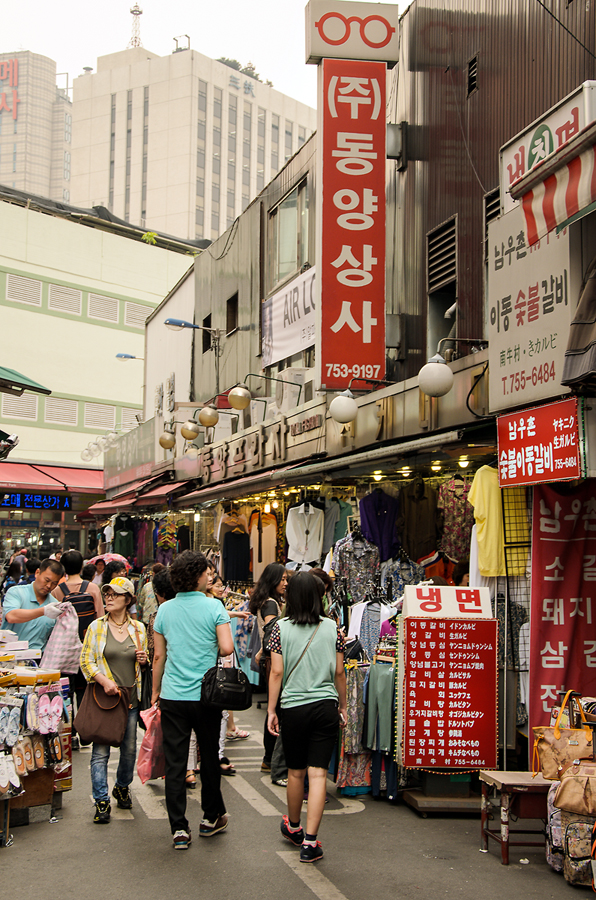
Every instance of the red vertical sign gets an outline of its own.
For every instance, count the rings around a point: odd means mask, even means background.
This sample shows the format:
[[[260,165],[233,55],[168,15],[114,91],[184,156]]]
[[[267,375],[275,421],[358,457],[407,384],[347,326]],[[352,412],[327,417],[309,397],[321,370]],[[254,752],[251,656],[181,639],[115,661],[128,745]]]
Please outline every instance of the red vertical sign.
[[[386,104],[386,63],[365,61],[324,59],[323,64],[322,210],[321,335],[321,381],[326,388],[345,388],[351,378],[383,379],[385,375],[385,230]]]
[[[578,487],[540,485],[534,488],[532,543],[532,570],[529,709],[531,727],[549,724],[551,708],[559,702],[558,691],[574,689],[587,696],[596,696],[596,484],[591,479]]]

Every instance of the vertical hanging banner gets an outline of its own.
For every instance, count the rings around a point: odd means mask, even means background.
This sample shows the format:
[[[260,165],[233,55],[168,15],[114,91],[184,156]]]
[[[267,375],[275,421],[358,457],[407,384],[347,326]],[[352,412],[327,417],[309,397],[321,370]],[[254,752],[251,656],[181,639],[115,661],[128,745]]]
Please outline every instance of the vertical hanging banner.
[[[351,378],[383,379],[385,375],[385,226],[386,211],[385,188],[386,149],[386,63],[360,60],[324,59],[320,73],[320,102],[322,106],[322,144],[321,287],[320,379],[324,388],[345,388]]]
[[[574,689],[586,696],[596,696],[596,486],[591,479],[578,487],[537,485],[534,489],[533,507],[529,711],[531,727],[549,724],[551,708],[560,702],[559,691]]]

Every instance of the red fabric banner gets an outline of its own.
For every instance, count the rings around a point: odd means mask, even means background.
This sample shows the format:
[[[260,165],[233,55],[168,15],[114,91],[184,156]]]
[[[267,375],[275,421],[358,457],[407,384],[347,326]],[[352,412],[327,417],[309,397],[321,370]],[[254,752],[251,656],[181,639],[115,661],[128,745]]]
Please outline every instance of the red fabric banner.
[[[532,576],[530,654],[529,713],[531,727],[549,724],[551,708],[559,703],[559,691],[574,689],[586,696],[596,696],[596,481],[589,480],[578,487],[538,485],[534,489],[532,543]]]

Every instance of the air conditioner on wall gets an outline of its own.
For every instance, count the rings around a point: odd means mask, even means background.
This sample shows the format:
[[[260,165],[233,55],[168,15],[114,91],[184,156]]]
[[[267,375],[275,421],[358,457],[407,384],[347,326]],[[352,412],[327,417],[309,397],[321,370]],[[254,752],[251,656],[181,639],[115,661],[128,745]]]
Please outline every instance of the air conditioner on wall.
[[[314,372],[312,368],[302,367],[290,367],[281,371],[278,377],[280,381],[275,382],[276,389],[275,400],[280,412],[287,413],[298,405],[313,399],[313,380]]]

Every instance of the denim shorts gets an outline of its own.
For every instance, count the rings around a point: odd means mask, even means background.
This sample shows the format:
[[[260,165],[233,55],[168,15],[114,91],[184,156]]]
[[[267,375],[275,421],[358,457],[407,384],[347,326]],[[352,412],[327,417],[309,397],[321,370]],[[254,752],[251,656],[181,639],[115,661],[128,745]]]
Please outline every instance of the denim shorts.
[[[281,738],[288,768],[299,770],[309,767],[328,768],[338,737],[340,724],[337,700],[327,699],[303,705],[281,709]]]

